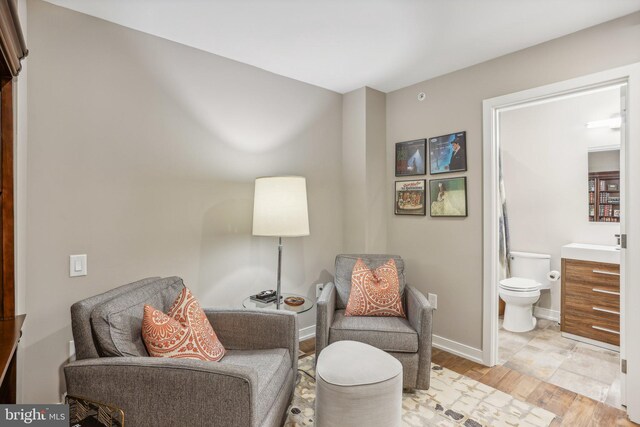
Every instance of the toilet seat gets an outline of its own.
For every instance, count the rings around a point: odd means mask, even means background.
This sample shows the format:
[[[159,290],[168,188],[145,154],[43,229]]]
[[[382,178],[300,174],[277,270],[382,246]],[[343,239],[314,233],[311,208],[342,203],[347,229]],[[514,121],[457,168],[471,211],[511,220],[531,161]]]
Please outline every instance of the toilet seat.
[[[519,300],[524,300],[528,298],[534,298],[536,302],[541,294],[541,290],[537,289],[526,291],[516,291],[500,288],[499,293],[500,298],[505,301],[509,298],[514,299],[512,298],[516,298]]]
[[[500,280],[499,286],[501,289],[506,290],[512,292],[526,292],[539,291],[541,284],[533,280],[524,278],[516,277]]]

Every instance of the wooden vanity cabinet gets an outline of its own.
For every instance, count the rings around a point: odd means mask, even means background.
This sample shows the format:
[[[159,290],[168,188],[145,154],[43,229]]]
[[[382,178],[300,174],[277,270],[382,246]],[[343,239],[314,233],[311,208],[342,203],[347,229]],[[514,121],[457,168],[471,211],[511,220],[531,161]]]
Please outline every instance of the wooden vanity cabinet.
[[[620,346],[620,265],[562,258],[561,315],[561,331],[567,333],[616,346]]]

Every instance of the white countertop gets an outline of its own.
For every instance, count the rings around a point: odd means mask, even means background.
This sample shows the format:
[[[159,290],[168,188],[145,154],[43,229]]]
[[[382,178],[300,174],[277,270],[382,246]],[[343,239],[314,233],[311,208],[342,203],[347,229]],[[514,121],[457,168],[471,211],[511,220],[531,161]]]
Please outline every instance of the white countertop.
[[[561,257],[563,258],[597,262],[616,264],[620,264],[620,250],[615,246],[601,245],[597,245],[581,243],[572,243],[561,247]]]

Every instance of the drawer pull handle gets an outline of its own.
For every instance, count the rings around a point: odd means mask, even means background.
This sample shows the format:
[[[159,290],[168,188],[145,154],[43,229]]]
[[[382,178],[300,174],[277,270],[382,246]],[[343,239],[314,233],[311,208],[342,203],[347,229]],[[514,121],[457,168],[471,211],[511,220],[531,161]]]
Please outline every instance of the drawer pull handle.
[[[591,271],[595,274],[609,275],[614,276],[620,276],[620,273],[606,271],[600,270],[593,270]]]
[[[595,311],[607,313],[613,314],[620,315],[620,312],[612,310],[610,310],[594,306],[594,307],[591,308]]]
[[[592,324],[592,328],[598,330],[606,332],[611,333],[618,335],[620,335],[620,332],[605,328],[593,325]]]
[[[593,288],[592,291],[595,292],[607,294],[612,295],[620,296],[620,292],[617,292],[611,291],[595,288]]]

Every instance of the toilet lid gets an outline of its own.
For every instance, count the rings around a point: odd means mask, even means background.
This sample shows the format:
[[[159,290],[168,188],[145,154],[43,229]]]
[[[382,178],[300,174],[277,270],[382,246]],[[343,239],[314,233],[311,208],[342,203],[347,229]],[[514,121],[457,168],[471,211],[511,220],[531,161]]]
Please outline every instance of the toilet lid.
[[[500,287],[507,290],[518,291],[529,291],[539,289],[540,284],[534,280],[530,279],[515,277],[510,278],[506,279],[500,281]]]

